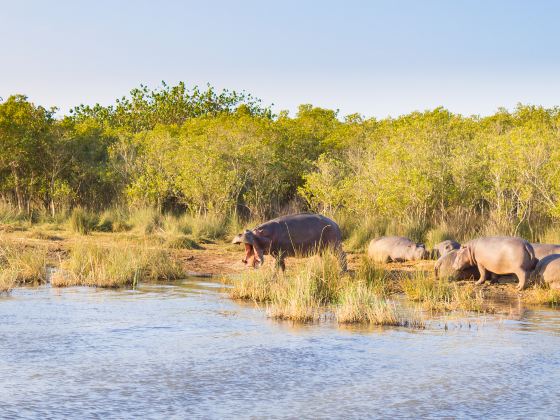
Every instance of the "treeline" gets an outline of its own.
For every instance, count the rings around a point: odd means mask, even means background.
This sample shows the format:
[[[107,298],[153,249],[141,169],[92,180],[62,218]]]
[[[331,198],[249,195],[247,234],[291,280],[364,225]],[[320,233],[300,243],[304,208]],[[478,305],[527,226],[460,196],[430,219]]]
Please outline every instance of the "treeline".
[[[0,104],[0,199],[26,212],[42,210],[54,215],[77,206],[99,210],[114,206],[150,206],[165,211],[183,211],[262,219],[295,209],[308,209],[333,215],[340,214],[391,219],[404,224],[490,226],[494,231],[535,237],[536,232],[560,220],[560,109],[519,105],[515,111],[500,110],[490,117],[464,117],[440,108],[425,112],[415,112],[396,118],[366,119],[356,114],[342,118],[334,111],[302,104],[294,118],[283,112],[276,116],[249,94],[212,89],[187,88],[183,83],[152,90],[143,86],[109,107],[80,105],[64,118],[54,118],[54,111],[32,104],[23,96],[11,96]]]

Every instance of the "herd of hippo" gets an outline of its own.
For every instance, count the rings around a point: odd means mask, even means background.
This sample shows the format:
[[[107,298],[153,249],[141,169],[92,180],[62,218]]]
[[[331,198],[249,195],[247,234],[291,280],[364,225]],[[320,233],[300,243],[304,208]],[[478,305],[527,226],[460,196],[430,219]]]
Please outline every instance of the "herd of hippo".
[[[488,280],[493,280],[502,275],[515,275],[518,279],[518,289],[524,289],[531,282],[546,282],[552,287],[560,288],[560,245],[530,243],[522,238],[512,237],[483,237],[472,240],[462,245],[452,240],[446,240],[434,246],[429,252],[424,244],[414,242],[407,238],[396,236],[385,236],[371,240],[367,251],[368,257],[378,263],[399,262],[436,258],[435,271],[436,277],[452,280],[475,279],[479,285]],[[286,257],[305,256],[331,249],[337,254],[342,269],[347,270],[346,255],[342,248],[342,235],[339,226],[332,220],[324,216],[316,214],[303,213],[276,218],[237,235],[231,243],[244,245],[246,254],[242,261],[257,268],[264,262],[264,255],[270,255],[275,258],[277,266],[284,270]]]

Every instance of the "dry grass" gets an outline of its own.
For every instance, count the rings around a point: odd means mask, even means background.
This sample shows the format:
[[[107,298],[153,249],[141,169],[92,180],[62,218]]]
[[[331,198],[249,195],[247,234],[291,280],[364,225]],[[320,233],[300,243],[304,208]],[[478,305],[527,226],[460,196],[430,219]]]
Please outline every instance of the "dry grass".
[[[135,246],[125,243],[113,246],[106,247],[90,243],[80,243],[73,246],[70,251],[69,258],[61,263],[61,270],[54,275],[51,280],[54,287],[78,285],[104,287],[116,287],[135,286],[139,281],[164,279],[169,280],[180,278],[184,275],[183,271],[179,263],[171,258],[167,252],[161,250]]]
[[[28,247],[18,243],[3,241],[0,244],[0,292],[8,292],[17,285],[42,283],[46,282],[46,271],[47,249],[43,247]]]

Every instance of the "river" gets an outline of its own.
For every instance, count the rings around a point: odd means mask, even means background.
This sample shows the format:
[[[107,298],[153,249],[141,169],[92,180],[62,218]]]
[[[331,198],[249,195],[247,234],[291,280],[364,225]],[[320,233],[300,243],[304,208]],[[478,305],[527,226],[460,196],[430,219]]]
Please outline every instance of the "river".
[[[525,308],[513,303],[510,314],[468,318],[432,319],[424,330],[401,328],[343,328],[332,322],[300,325],[268,319],[264,310],[228,299],[221,284],[189,279],[171,284],[149,284],[129,291],[88,288],[18,288],[9,296],[0,298],[0,417],[5,418],[351,418],[437,417],[460,418],[557,418],[560,414],[560,311],[546,308]]]

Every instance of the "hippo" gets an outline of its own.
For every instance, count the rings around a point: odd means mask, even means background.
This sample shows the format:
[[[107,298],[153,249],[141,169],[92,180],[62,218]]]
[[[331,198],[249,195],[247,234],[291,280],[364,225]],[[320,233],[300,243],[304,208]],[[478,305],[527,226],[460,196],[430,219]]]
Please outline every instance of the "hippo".
[[[452,266],[455,260],[458,250],[453,248],[452,250],[443,255],[437,260],[434,269],[436,279],[442,278],[451,281],[474,279],[476,280],[480,278],[480,274],[476,266],[468,267],[461,270],[455,270]]]
[[[243,263],[248,264],[251,257],[253,258],[252,267],[257,268],[263,264],[265,255],[272,255],[276,260],[276,265],[285,271],[285,258],[295,256],[297,257],[320,253],[326,249],[332,249],[338,256],[341,268],[345,272],[347,268],[346,255],[342,249],[342,237],[340,228],[334,221],[324,216],[317,214],[302,213],[277,218],[266,222],[252,229],[239,234],[233,239],[232,244],[244,244],[246,253]]]
[[[445,240],[435,245],[433,249],[433,254],[435,258],[439,258],[444,256],[450,252],[454,250],[458,250],[460,248],[460,244],[458,242],[451,240]]]
[[[368,247],[368,257],[377,262],[385,263],[390,261],[401,262],[405,261],[427,259],[429,255],[423,243],[416,243],[405,237],[393,236],[387,236],[374,239],[370,243]]]
[[[468,267],[476,266],[480,273],[480,278],[476,284],[483,284],[492,273],[499,275],[514,274],[518,277],[518,289],[521,290],[526,287],[530,272],[534,269],[537,261],[534,251],[530,243],[523,239],[515,237],[483,237],[469,241],[460,248],[452,265],[453,270],[462,270]]]
[[[545,256],[539,260],[532,274],[531,278],[534,283],[541,284],[547,284],[554,289],[560,289],[560,254],[553,254]]]
[[[539,260],[549,255],[556,254],[560,254],[560,245],[552,244],[531,243],[535,253],[535,257]]]

